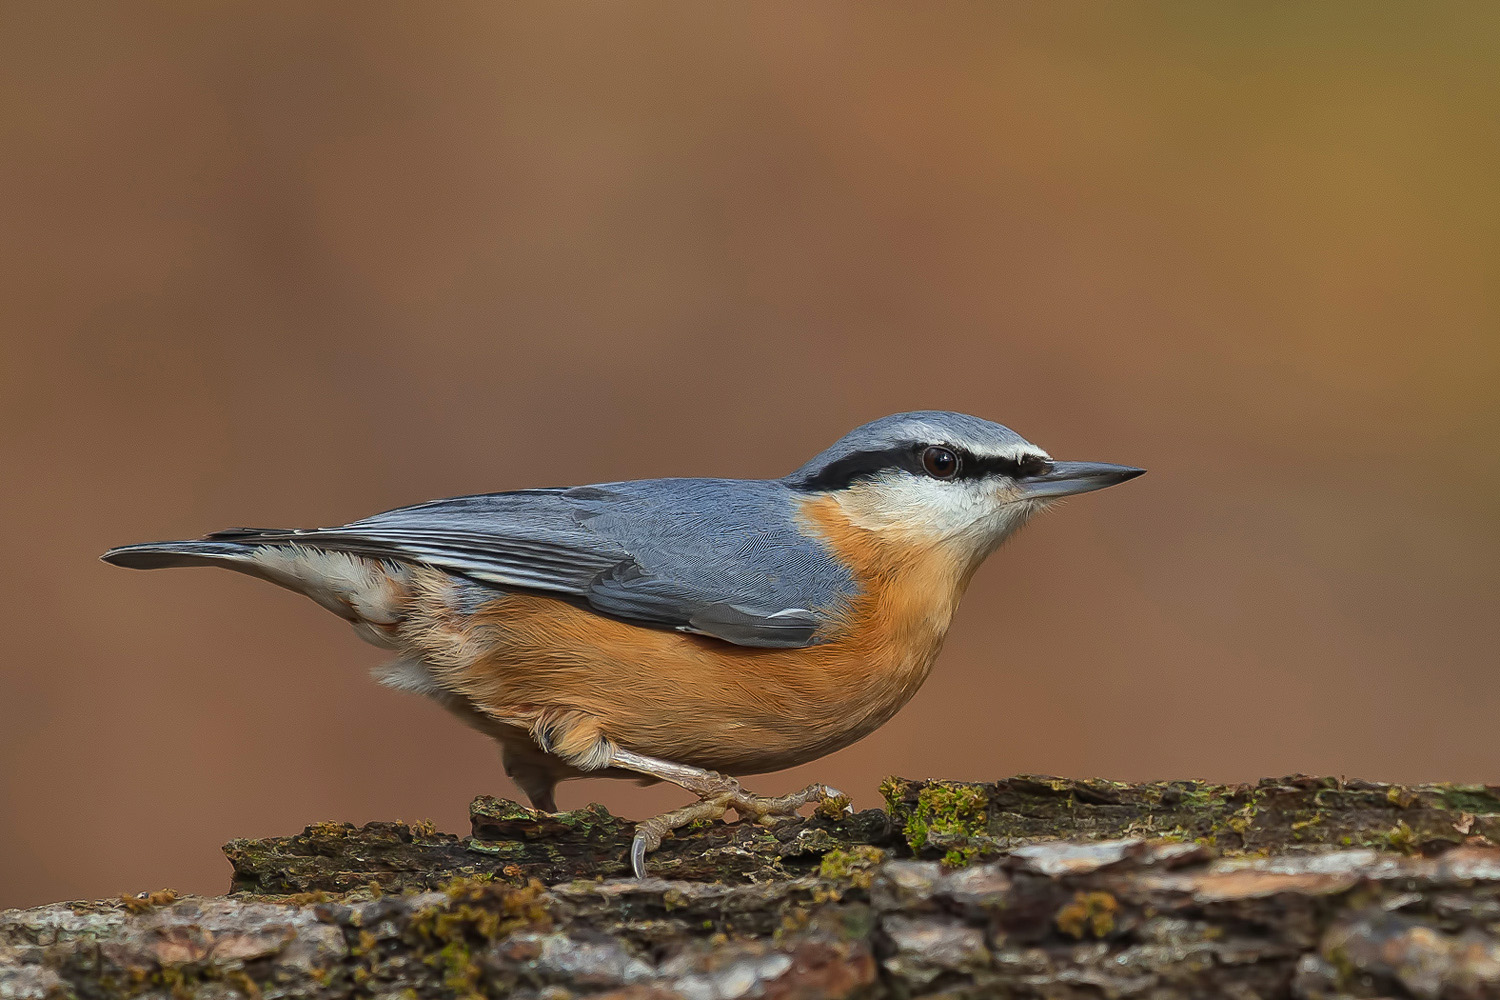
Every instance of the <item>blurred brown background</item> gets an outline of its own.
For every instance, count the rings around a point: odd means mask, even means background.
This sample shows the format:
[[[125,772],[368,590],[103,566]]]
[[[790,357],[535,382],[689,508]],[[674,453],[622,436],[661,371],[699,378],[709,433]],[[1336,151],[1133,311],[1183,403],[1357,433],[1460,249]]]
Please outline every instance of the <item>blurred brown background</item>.
[[[427,818],[458,831],[473,793],[513,794],[491,747],[430,704],[375,687],[365,673],[383,657],[307,600],[228,572],[127,573],[95,561],[111,544],[194,535],[228,525],[319,525],[446,494],[666,475],[780,476],[864,419],[919,406],[961,409],[1008,423],[1062,457],[1143,464],[1151,475],[1040,519],[978,575],[933,678],[912,704],[874,737],[817,764],[752,782],[768,792],[826,779],[872,806],[883,774],[989,778],[1010,773],[1238,779],[1291,772],[1499,782],[1500,490],[1500,17],[1494,4],[1043,4],[608,5],[0,4],[0,503],[6,645],[0,668],[0,907],[161,887],[217,893],[228,883],[218,844],[328,819]],[[595,782],[563,786],[564,807],[595,799],[635,816],[684,801],[680,792]]]

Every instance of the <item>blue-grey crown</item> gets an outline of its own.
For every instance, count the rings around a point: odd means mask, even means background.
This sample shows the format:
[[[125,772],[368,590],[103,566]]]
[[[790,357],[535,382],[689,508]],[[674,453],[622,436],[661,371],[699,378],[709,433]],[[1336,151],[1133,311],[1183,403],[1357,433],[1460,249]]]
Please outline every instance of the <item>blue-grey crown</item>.
[[[945,446],[963,454],[983,458],[985,467],[1002,470],[1013,459],[1042,452],[1008,427],[973,416],[949,411],[918,411],[889,415],[856,428],[785,479],[787,483],[803,490],[828,490],[844,488],[854,482],[895,468],[919,473],[922,449],[932,445]]]

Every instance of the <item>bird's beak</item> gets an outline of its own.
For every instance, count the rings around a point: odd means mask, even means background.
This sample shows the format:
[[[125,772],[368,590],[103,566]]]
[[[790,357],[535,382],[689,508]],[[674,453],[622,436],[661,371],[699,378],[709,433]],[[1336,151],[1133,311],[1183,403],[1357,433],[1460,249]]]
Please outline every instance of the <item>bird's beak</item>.
[[[1024,499],[1050,499],[1093,491],[1115,485],[1143,474],[1147,470],[1128,466],[1103,463],[1073,462],[1054,462],[1050,471],[1040,475],[1022,478],[1018,484]]]

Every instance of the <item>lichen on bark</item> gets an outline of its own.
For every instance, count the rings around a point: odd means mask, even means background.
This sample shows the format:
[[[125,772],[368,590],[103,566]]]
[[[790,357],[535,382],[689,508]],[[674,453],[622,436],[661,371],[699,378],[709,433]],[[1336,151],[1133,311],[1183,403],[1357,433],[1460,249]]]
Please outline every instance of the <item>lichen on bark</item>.
[[[165,890],[113,901],[63,904],[0,913],[0,998],[79,997],[317,997],[606,996],[611,998],[1008,996],[1013,997],[1467,997],[1500,995],[1500,851],[1490,841],[1500,823],[1497,790],[1479,786],[1398,786],[1297,777],[1235,786],[1188,782],[1130,784],[1023,776],[990,783],[888,781],[889,812],[872,810],[838,821],[815,815],[772,830],[744,823],[681,831],[652,858],[656,874],[642,882],[622,877],[632,825],[596,807],[549,816],[491,797],[475,800],[468,836],[440,833],[427,824],[316,824],[297,836],[228,844],[234,892],[222,898],[180,898]]]

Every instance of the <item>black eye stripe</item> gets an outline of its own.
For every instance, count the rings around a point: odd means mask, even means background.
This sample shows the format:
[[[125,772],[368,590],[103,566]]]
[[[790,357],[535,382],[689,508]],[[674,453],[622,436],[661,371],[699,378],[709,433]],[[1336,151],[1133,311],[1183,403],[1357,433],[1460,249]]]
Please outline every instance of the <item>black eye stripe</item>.
[[[899,469],[923,475],[920,460],[920,451],[909,447],[894,447],[886,449],[858,452],[843,457],[827,465],[809,477],[793,485],[800,489],[810,491],[832,491],[846,488],[859,480],[870,478],[890,470]]]
[[[959,472],[951,479],[939,481],[953,482],[983,478],[990,475],[1001,474],[1014,478],[1044,474],[1051,464],[1039,456],[1029,455],[1014,459],[997,456],[977,456],[961,448],[939,442],[922,442],[917,444],[853,453],[831,463],[810,477],[792,483],[796,488],[807,491],[831,491],[845,488],[860,480],[897,470],[928,478],[923,462],[923,455],[927,448],[935,446],[952,451],[959,461]]]
[[[1043,474],[1051,469],[1051,463],[1037,455],[1026,455],[1019,459],[1014,459],[997,456],[987,456],[975,457],[966,455],[961,478],[976,478],[998,473],[1014,478],[1021,478]]]

